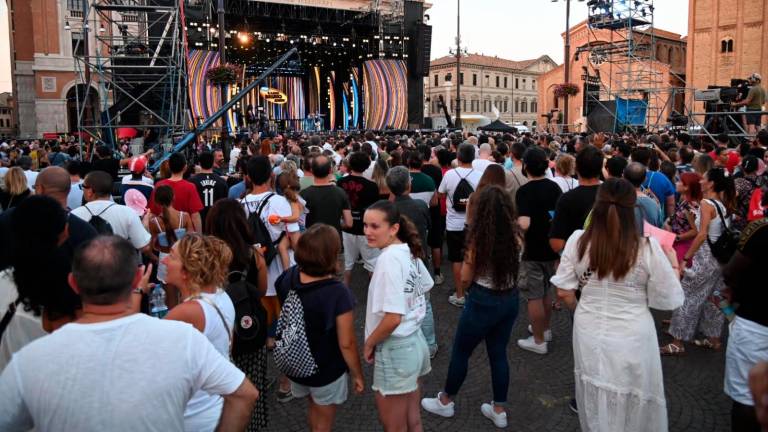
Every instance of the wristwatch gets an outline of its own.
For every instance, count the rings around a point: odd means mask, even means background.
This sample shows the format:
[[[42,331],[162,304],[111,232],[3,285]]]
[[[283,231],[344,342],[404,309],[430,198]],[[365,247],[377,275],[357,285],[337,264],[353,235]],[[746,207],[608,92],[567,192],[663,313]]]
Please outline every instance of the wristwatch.
[[[142,296],[146,294],[145,293],[142,289],[141,287],[137,287],[132,290],[133,295],[134,294],[137,294]]]

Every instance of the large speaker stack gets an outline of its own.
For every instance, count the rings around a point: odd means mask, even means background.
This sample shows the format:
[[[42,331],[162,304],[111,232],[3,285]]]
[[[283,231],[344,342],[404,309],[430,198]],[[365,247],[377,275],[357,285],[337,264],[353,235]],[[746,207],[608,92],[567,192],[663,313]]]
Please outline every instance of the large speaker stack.
[[[424,118],[424,101],[423,80],[429,73],[429,69],[431,50],[432,28],[423,22],[424,8],[422,2],[406,0],[404,4],[404,26],[406,34],[410,39],[408,54],[408,124],[410,128],[421,128]]]

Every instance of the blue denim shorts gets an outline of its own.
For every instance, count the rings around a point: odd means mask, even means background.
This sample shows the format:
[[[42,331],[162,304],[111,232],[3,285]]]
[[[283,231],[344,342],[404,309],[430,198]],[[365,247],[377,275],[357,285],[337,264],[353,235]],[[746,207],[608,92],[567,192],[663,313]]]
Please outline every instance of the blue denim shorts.
[[[407,394],[418,389],[418,379],[431,371],[431,367],[427,343],[421,331],[417,331],[407,337],[397,337],[391,336],[376,347],[372,390],[377,391],[384,396]]]

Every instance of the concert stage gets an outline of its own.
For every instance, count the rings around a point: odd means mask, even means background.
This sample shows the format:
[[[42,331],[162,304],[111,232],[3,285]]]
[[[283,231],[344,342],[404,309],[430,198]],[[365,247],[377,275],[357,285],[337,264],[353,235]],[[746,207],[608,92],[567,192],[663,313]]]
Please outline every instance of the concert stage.
[[[205,75],[220,65],[216,6],[217,0],[185,2],[185,28],[190,117],[197,124],[221,108],[221,91],[236,94],[290,48],[297,48],[299,57],[284,64],[224,116],[227,131],[232,132],[251,124],[268,124],[279,130],[310,131],[316,130],[393,129],[419,128],[423,119],[423,78],[428,69],[431,28],[423,23],[423,3],[415,1],[400,2],[401,10],[373,10],[369,7],[353,9],[337,9],[310,6],[316,3],[329,6],[335,2],[302,0],[301,5],[247,0],[224,0],[225,9],[226,63],[235,66],[236,80],[227,86],[213,85]],[[374,2],[358,1],[362,6]]]

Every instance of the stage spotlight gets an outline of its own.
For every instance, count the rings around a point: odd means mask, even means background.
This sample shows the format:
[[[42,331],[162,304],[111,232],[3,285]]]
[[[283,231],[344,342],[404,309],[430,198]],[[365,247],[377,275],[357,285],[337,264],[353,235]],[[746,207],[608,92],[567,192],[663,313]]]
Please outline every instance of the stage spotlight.
[[[238,39],[241,44],[247,44],[250,40],[250,36],[248,33],[244,32],[239,32],[238,35]]]

